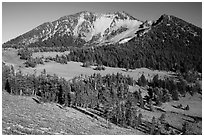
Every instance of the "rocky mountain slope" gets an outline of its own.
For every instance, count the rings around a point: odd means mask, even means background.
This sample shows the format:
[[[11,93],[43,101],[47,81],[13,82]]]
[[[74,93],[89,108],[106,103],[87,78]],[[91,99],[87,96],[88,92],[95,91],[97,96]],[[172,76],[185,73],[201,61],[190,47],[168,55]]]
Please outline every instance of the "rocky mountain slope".
[[[49,40],[53,38],[69,37],[82,39],[84,43],[93,44],[114,43],[118,42],[123,39],[127,38],[131,38],[135,36],[135,32],[147,26],[143,26],[143,24],[145,23],[135,18],[124,12],[119,12],[103,14],[88,12],[89,11],[84,11],[75,14],[62,17],[52,22],[47,22],[20,36],[6,43],[7,44],[13,44],[28,45],[32,43],[39,42],[41,42]]]

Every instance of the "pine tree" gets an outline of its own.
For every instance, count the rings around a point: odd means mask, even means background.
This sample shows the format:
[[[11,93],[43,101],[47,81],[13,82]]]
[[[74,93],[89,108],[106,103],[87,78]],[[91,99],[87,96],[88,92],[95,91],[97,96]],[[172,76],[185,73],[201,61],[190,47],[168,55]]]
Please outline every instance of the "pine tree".
[[[151,111],[154,111],[153,102],[152,104],[152,99],[150,99],[149,102],[149,107]]]
[[[163,113],[162,114],[158,120],[159,120],[161,124],[165,124],[166,115]]]
[[[159,85],[159,78],[158,74],[154,76],[153,79],[153,87],[158,87]]]
[[[144,75],[142,73],[141,77],[141,81],[143,86],[146,86],[147,85],[147,81]]]
[[[132,115],[131,117],[132,111],[131,112],[132,103],[129,101],[131,100],[127,100],[126,104],[125,105],[126,111],[125,109],[125,114],[126,124],[129,125],[130,125],[131,121],[131,119]]]
[[[178,90],[174,89],[176,90],[172,90],[172,99],[176,101],[179,100],[179,95]]]
[[[134,118],[133,123],[133,127],[136,128],[139,126],[139,122],[137,114]]]
[[[64,93],[62,85],[60,83],[59,87],[58,91],[59,89],[58,100],[59,105],[60,104],[64,104],[64,102],[63,93],[64,95],[63,91]]]
[[[168,102],[171,100],[171,96],[168,89],[164,89],[163,91],[162,102],[165,102],[163,103]]]
[[[23,93],[26,89],[25,81],[25,77],[23,77],[23,75],[21,71],[22,70],[19,70],[16,75],[16,79],[17,85],[16,83],[17,89],[17,94],[19,95],[23,95]]]
[[[143,108],[144,108],[144,104],[143,97],[142,99],[140,88],[139,91],[139,97],[140,107]]]
[[[143,87],[147,85],[147,81],[143,73],[140,78],[138,80],[138,85],[143,86]]]
[[[187,129],[188,123],[186,122],[185,121],[182,125],[182,134],[185,135],[186,135],[187,131]]]
[[[11,87],[8,79],[7,78],[5,85],[5,90],[9,93],[11,93]]]
[[[143,120],[142,122],[142,114],[140,113],[138,117],[138,126],[142,124]]]
[[[121,106],[120,111],[120,123],[123,127],[125,124],[126,119],[125,116],[125,107],[123,103],[121,103],[120,108]]]
[[[10,75],[10,68],[6,65],[4,65],[6,64],[2,62],[2,89],[5,89],[5,86],[6,82]]]
[[[190,109],[188,104],[185,108],[185,110],[189,110]]]
[[[15,70],[13,65],[11,65],[11,67],[10,72],[11,70],[10,74],[13,76],[15,76]]]
[[[154,135],[155,131],[156,121],[154,116],[153,116],[151,125],[150,130],[150,135]]]
[[[148,90],[148,94],[150,99],[152,99],[154,94],[153,95],[153,91],[152,87],[150,87],[146,90]]]
[[[133,106],[131,109],[131,113],[130,126],[134,128],[138,127],[137,126],[137,111],[136,107]]]

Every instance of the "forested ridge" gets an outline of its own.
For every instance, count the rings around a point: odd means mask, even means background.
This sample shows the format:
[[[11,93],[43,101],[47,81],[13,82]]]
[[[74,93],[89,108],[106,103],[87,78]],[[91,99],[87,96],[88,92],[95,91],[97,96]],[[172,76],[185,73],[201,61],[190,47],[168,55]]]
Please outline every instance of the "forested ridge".
[[[106,66],[117,67],[129,68],[133,69],[137,68],[144,67],[160,70],[166,70],[175,71],[186,72],[190,70],[194,70],[202,73],[202,30],[199,28],[182,20],[172,16],[162,15],[158,21],[153,24],[151,28],[148,32],[143,35],[136,37],[128,42],[123,44],[114,45],[110,45],[87,49],[86,50],[82,49],[74,50],[70,53],[71,60],[84,62],[87,61],[101,63]]]

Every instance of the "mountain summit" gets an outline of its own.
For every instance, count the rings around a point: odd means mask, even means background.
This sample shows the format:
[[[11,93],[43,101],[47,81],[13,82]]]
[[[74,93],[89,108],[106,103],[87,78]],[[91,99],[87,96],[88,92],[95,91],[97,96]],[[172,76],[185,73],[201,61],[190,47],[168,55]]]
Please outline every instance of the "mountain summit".
[[[11,44],[28,45],[32,43],[39,42],[41,42],[55,38],[66,37],[79,38],[85,43],[93,44],[114,43],[118,42],[122,39],[134,37],[135,35],[134,33],[140,29],[141,25],[143,22],[139,20],[136,19],[123,11],[124,12],[117,12],[104,14],[94,13],[86,11],[83,11],[72,15],[64,16],[52,22],[47,22],[20,36],[8,42],[7,43],[7,44]]]

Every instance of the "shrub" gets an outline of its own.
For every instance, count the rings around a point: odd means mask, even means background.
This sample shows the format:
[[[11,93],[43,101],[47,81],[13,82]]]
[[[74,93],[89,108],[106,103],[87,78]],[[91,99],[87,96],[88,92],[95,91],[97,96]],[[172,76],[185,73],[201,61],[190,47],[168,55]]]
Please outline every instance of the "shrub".
[[[31,58],[32,54],[32,52],[26,48],[22,48],[24,49],[19,49],[18,51],[18,55],[20,55],[20,59],[24,59],[27,60]]]
[[[142,74],[140,78],[138,80],[138,85],[143,86],[143,87],[147,85],[147,81],[144,75]]]
[[[105,70],[105,67],[101,65],[98,65],[98,66],[93,69],[96,70],[100,70],[98,71]]]
[[[90,65],[90,62],[87,61],[83,63],[82,66],[83,67],[90,67],[91,63]]]
[[[141,113],[140,113],[138,117],[138,125],[142,124],[142,117],[143,117]]]
[[[187,110],[189,110],[190,109],[188,104],[184,109]]]
[[[172,94],[172,99],[176,101],[180,99],[179,98],[178,90],[172,90],[171,96]]]
[[[28,59],[24,64],[27,66],[25,67],[30,67],[34,68],[37,64],[44,64],[43,60],[41,59],[43,58],[32,58]]]
[[[26,67],[30,67],[34,68],[37,64],[34,59],[30,59],[26,61],[25,64]]]
[[[154,135],[155,133],[155,127],[156,129],[155,125],[156,127],[156,121],[154,116],[153,115],[152,122],[150,129],[150,135]]]
[[[161,124],[165,124],[166,115],[163,113],[162,114],[158,120],[159,120]]]

